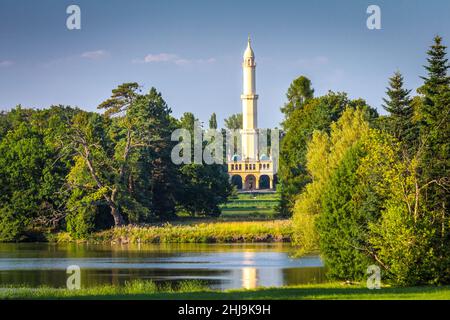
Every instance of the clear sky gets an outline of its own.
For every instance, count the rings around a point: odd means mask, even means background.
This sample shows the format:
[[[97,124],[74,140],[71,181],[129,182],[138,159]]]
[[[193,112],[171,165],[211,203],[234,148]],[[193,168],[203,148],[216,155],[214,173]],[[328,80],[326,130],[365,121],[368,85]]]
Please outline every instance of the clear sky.
[[[0,109],[5,110],[20,104],[26,107],[44,108],[54,104],[75,105],[87,110],[95,110],[97,105],[109,96],[111,89],[124,82],[138,82],[147,90],[153,85],[160,91],[177,117],[187,111],[193,112],[205,123],[213,111],[217,113],[220,125],[225,117],[241,111],[242,72],[241,63],[248,34],[251,34],[257,65],[257,89],[259,96],[259,127],[272,127],[278,125],[282,117],[279,108],[285,101],[285,93],[291,81],[299,75],[305,75],[311,79],[318,96],[330,90],[347,92],[351,98],[363,98],[380,111],[388,78],[397,68],[404,73],[407,87],[415,89],[420,85],[428,47],[436,34],[443,36],[446,45],[450,45],[450,1],[378,0],[293,1],[173,0],[70,0],[0,0]],[[66,7],[74,3],[81,7],[81,30],[69,31],[66,27]],[[371,4],[380,5],[382,30],[370,30],[366,28],[367,8]]]

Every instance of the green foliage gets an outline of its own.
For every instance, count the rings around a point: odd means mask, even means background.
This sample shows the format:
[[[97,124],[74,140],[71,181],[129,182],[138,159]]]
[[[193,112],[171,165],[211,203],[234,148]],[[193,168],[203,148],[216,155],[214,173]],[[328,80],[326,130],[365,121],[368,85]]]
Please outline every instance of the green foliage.
[[[446,48],[442,43],[442,38],[438,36],[434,39],[434,43],[428,52],[428,65],[424,67],[428,73],[424,80],[424,85],[417,90],[422,94],[422,99],[419,112],[420,126],[421,152],[420,157],[423,183],[430,183],[426,188],[427,210],[437,212],[443,217],[447,217],[450,206],[450,183],[449,179],[450,175],[450,77],[447,72],[450,66],[446,57]],[[447,225],[448,218],[443,218],[442,224]]]
[[[207,165],[189,164],[182,167],[181,171],[183,182],[184,191],[180,195],[179,199],[181,207],[192,215],[218,216],[222,213],[219,205],[225,203],[231,194],[232,188],[229,182],[228,175],[222,165]]]
[[[417,127],[413,120],[414,114],[413,101],[410,97],[411,90],[405,89],[403,87],[404,82],[403,77],[400,72],[397,71],[389,80],[389,88],[387,88],[387,92],[388,99],[383,99],[384,103],[383,108],[391,114],[387,119],[387,130],[398,140],[404,142],[410,150],[417,141]]]
[[[398,72],[391,78],[384,107],[390,114],[378,120],[375,124],[381,130],[371,129],[366,125],[362,131],[343,119],[347,111],[331,127],[331,135],[324,129],[315,132],[305,140],[300,131],[294,134],[292,141],[296,138],[307,142],[308,151],[303,159],[299,157],[293,163],[301,164],[306,162],[306,169],[312,181],[297,198],[294,210],[294,240],[305,248],[313,248],[318,241],[331,278],[358,280],[363,278],[368,265],[377,263],[383,270],[383,278],[400,285],[446,283],[450,282],[450,201],[449,183],[450,171],[450,78],[448,74],[449,65],[441,37],[436,37],[428,54],[427,77],[423,77],[424,85],[417,90],[421,95],[410,99],[410,90],[403,89],[403,78]],[[285,123],[293,133],[296,126],[289,123],[297,115],[295,109]],[[296,154],[292,144],[286,155]],[[335,129],[339,123],[343,124],[340,131]],[[292,142],[287,131],[287,143]],[[309,102],[300,108],[306,110]]]
[[[292,82],[288,90],[286,95],[288,102],[281,108],[281,112],[284,114],[286,119],[288,118],[293,111],[300,108],[308,101],[313,98],[314,94],[314,90],[311,85],[311,81],[304,76],[300,76]]]
[[[227,198],[231,195],[232,189],[225,166],[218,164],[209,165],[192,163],[182,165],[180,169],[181,178],[182,182],[179,187],[180,191],[178,194],[178,204],[181,209],[192,215],[214,216],[218,217],[221,213],[220,205],[226,202]],[[197,120],[192,113],[184,113],[180,121],[179,127],[189,130],[192,140],[191,149],[191,161],[194,162],[194,127]],[[207,144],[203,143],[202,150]]]
[[[175,215],[175,187],[178,181],[178,171],[171,161],[170,154],[173,144],[169,138],[175,124],[170,115],[171,111],[160,94],[153,87],[146,95],[137,94],[138,84],[124,84],[113,90],[112,97],[99,106],[108,110],[104,115],[83,113],[75,117],[66,136],[69,144],[76,153],[76,162],[67,178],[74,192],[81,188],[83,195],[78,198],[80,207],[95,205],[107,205],[116,226],[126,223],[148,222],[152,217],[166,218]],[[86,215],[84,211],[79,214],[78,222]],[[82,229],[89,229],[82,225]]]
[[[0,241],[4,242],[8,242],[20,239],[20,236],[23,232],[27,223],[25,216],[13,213],[12,208],[8,206],[4,206],[0,208]]]
[[[58,132],[63,130],[62,117],[71,117],[77,110],[61,107],[53,107],[47,110],[38,111],[22,109],[20,106],[3,116],[3,135],[0,141],[0,227],[1,231],[0,241],[8,241],[17,240],[27,228],[38,225],[56,227],[62,219],[60,212],[67,195],[61,190],[70,165],[70,158],[60,153],[61,147],[54,139]]]
[[[322,202],[322,207],[323,211],[317,220],[317,226],[320,237],[320,248],[325,260],[325,264],[330,268],[329,277],[340,279],[362,279],[365,275],[366,267],[371,264],[364,251],[367,239],[367,220],[364,212],[358,209],[356,200],[354,197],[358,182],[356,172],[362,152],[361,147],[357,145],[347,151],[342,161],[330,177],[330,181],[326,186],[323,193]]]
[[[159,219],[170,219],[176,215],[176,205],[194,214],[220,215],[219,205],[225,202],[231,190],[224,168],[219,165],[182,169],[173,164],[170,157],[172,148],[171,132],[180,125],[171,115],[171,110],[155,87],[145,94],[141,94],[138,83],[125,83],[112,90],[111,97],[98,106],[105,111],[104,115],[61,106],[43,110],[36,110],[17,108],[0,114],[0,241],[20,240],[28,229],[39,227],[51,227],[57,231],[65,227],[72,237],[80,239],[97,229],[131,223],[144,223]],[[196,118],[192,115],[189,119],[181,119],[182,124]]]
[[[297,244],[300,245],[302,253],[307,253],[316,249],[318,242],[318,236],[315,229],[315,219],[323,210],[321,203],[325,186],[329,183],[330,176],[339,165],[347,151],[358,143],[368,135],[369,129],[369,125],[368,121],[370,117],[365,110],[360,108],[355,109],[348,107],[344,112],[339,120],[331,125],[331,133],[327,135],[326,131],[315,131],[310,142],[307,144],[306,166],[312,182],[306,186],[303,192],[297,196],[293,212],[294,227],[296,231],[294,239]]]
[[[308,143],[311,139],[315,130],[322,131],[326,133],[330,132],[331,124],[339,119],[339,118],[347,106],[354,109],[360,107],[368,114],[371,121],[377,116],[376,111],[368,106],[363,100],[349,100],[345,93],[337,93],[329,92],[327,95],[309,100],[300,108],[295,108],[284,121],[283,128],[285,133],[280,145],[280,163],[278,175],[282,185],[281,212],[286,215],[290,215],[297,195],[302,192],[306,185],[311,182],[306,166],[307,161],[306,156]]]
[[[67,215],[66,220],[66,225],[67,225],[66,229],[69,234],[75,239],[85,239],[94,229],[94,220],[96,208],[93,205],[87,204],[85,206],[81,206],[76,209],[78,210]]]
[[[433,251],[430,240],[433,235],[427,220],[414,221],[413,216],[409,214],[408,210],[405,203],[392,198],[386,204],[387,208],[383,211],[381,220],[377,223],[370,225],[371,236],[370,241],[377,253],[377,257],[386,267],[384,277],[391,280],[399,285],[416,285],[429,283],[433,276]]]

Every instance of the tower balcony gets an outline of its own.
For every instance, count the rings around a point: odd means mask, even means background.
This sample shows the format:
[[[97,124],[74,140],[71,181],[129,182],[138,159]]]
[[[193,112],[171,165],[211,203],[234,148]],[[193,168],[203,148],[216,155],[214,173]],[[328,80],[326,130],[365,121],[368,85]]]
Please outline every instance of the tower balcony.
[[[265,160],[252,160],[246,159],[248,160],[228,161],[228,172],[231,173],[243,172],[248,173],[273,173],[274,171],[273,165],[273,161],[269,159]]]

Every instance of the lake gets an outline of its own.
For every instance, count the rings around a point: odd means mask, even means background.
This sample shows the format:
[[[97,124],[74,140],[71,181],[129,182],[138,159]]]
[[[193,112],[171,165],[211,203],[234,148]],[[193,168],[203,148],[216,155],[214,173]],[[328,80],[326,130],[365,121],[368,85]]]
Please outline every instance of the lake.
[[[123,285],[125,281],[136,280],[151,280],[158,283],[174,283],[184,280],[200,280],[213,289],[252,288],[260,286],[277,286],[325,282],[325,274],[323,264],[319,256],[294,257],[295,250],[290,244],[163,244],[117,245],[65,244],[33,243],[20,243],[18,244],[0,244],[0,287],[11,285],[21,285],[31,287],[45,286],[54,287],[65,287],[67,277],[66,268],[71,265],[78,265],[81,270],[81,287],[89,287],[108,284]]]

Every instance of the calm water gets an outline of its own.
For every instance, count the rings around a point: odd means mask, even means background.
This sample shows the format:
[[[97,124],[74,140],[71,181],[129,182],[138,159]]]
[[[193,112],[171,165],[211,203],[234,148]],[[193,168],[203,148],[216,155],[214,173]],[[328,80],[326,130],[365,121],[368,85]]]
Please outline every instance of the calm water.
[[[82,245],[30,244],[23,243],[19,244],[0,244],[0,287],[12,285],[64,287],[66,283],[66,268],[70,265],[78,265],[81,269],[81,280],[82,288],[104,284],[121,284],[132,279],[152,280],[156,282],[173,282],[196,279],[206,283],[211,287],[219,289],[238,288],[253,288],[259,286],[276,286],[322,282],[325,278],[322,262],[318,256],[311,256],[300,258],[293,258],[293,248],[286,244],[168,244],[142,245]]]

